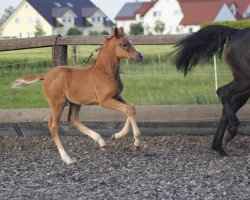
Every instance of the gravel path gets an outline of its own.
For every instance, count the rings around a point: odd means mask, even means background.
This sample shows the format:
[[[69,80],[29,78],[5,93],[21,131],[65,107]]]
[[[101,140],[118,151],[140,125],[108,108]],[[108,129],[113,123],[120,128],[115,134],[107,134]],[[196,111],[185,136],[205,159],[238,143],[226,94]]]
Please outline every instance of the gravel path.
[[[90,139],[86,137],[78,137],[66,136],[62,138],[69,155],[77,159],[77,164],[70,166],[63,164],[54,143],[50,137],[0,137],[0,200],[19,199],[89,199],[93,200],[104,199],[110,200],[115,199],[121,200],[126,199],[214,199],[250,199],[250,137],[240,135],[228,145],[230,157],[221,157],[209,148],[213,136],[170,136],[142,137],[142,147],[140,151],[133,151],[132,146],[133,142],[131,137],[115,141],[105,138],[108,144],[108,149],[104,152],[100,151],[97,145]]]

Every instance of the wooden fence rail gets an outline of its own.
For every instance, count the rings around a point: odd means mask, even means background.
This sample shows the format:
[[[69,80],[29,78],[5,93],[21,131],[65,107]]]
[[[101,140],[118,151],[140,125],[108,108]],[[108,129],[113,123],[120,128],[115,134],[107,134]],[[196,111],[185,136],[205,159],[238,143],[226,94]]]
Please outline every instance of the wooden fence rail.
[[[67,65],[67,49],[68,45],[98,45],[102,44],[107,36],[41,36],[43,37],[29,38],[18,39],[4,40],[0,40],[0,51],[5,51],[16,50],[36,48],[52,47],[52,66]],[[133,35],[135,36],[127,36],[134,44],[139,45],[164,45],[175,44],[187,35]]]

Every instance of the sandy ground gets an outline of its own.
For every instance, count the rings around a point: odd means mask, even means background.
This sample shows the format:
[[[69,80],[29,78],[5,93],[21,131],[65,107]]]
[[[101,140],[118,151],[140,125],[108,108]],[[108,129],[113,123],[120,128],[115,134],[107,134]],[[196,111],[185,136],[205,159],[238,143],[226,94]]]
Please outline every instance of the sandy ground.
[[[99,149],[98,145],[88,138],[79,136],[63,136],[62,140],[69,155],[77,160],[77,164],[69,166],[63,163],[52,139],[48,136],[26,137],[0,137],[0,199],[87,199],[120,199],[200,199],[250,199],[250,136],[238,136],[228,145],[229,157],[222,157],[210,149],[212,135],[208,136],[162,136],[152,137],[146,136],[142,137],[142,147],[140,151],[135,151],[132,147],[133,141],[132,136],[115,141],[105,138],[108,145],[107,151],[103,152]]]

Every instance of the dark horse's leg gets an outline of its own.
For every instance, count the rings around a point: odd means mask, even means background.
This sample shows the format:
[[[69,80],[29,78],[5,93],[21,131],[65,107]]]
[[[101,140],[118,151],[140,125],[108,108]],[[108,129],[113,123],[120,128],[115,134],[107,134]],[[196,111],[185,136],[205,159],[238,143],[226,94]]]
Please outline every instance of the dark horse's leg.
[[[215,135],[212,144],[212,149],[216,150],[219,154],[223,156],[227,155],[222,146],[222,143],[224,135],[226,129],[227,127],[228,133],[228,134],[225,140],[228,142],[236,136],[239,124],[240,123],[236,123],[229,125],[228,124],[228,118],[224,109],[223,107],[222,115]],[[249,97],[249,90],[243,93],[239,93],[235,95],[230,99],[230,103],[233,110],[235,116],[236,116],[236,112],[246,103]]]

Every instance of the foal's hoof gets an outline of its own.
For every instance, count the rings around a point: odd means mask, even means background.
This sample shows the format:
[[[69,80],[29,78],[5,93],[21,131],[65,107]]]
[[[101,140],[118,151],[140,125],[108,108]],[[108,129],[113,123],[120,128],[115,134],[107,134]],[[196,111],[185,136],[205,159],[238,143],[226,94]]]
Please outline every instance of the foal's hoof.
[[[107,145],[102,146],[100,147],[102,151],[105,151],[107,149]]]
[[[111,140],[116,140],[115,135],[114,133],[111,137]]]
[[[77,161],[74,159],[70,159],[65,161],[64,162],[68,165],[72,165],[76,164]]]
[[[218,152],[220,156],[228,156],[228,155],[224,150],[222,147],[212,146],[212,149]]]
[[[140,146],[138,146],[134,145],[134,149],[136,150],[140,150]]]

